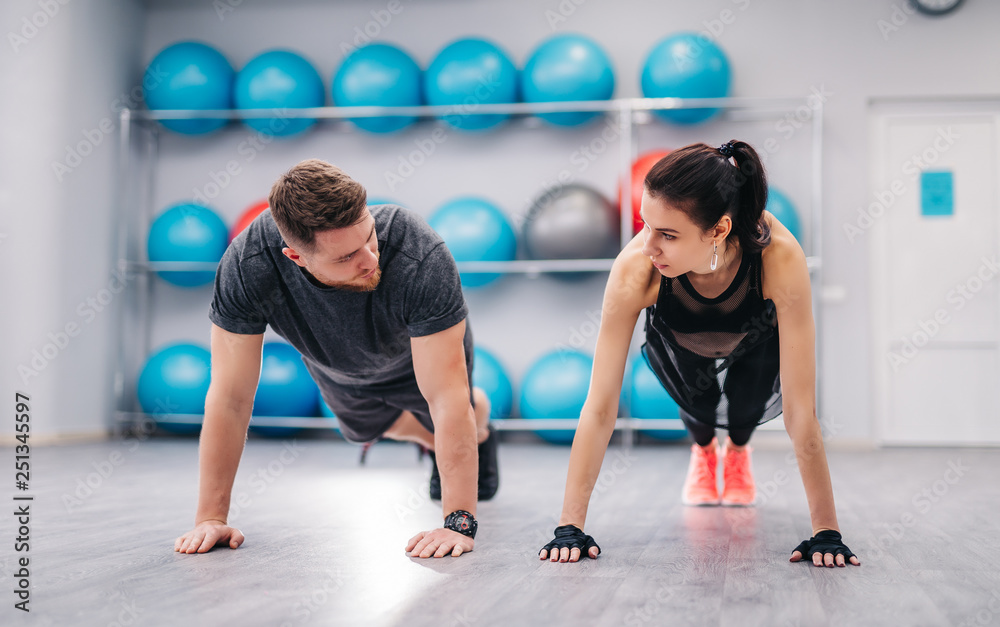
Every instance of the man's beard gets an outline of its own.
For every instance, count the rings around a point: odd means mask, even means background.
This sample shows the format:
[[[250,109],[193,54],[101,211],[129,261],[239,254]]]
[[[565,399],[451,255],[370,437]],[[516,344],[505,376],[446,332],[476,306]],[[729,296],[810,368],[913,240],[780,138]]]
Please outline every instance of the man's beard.
[[[377,267],[374,274],[370,278],[352,281],[353,282],[340,282],[328,283],[324,282],[325,285],[346,291],[355,292],[370,292],[375,290],[379,284],[381,276],[381,268]]]

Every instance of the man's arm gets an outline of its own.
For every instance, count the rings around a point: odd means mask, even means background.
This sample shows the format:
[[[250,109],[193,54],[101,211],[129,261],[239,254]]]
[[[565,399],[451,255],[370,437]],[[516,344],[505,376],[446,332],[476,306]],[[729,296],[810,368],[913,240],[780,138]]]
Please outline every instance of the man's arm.
[[[175,551],[184,553],[205,552],[217,544],[228,542],[230,548],[237,548],[244,540],[243,533],[227,525],[232,488],[245,442],[255,393],[260,374],[263,334],[245,335],[231,333],[213,324],[211,335],[211,382],[206,398],[204,420],[200,436],[199,457],[200,474],[198,507],[194,529],[175,540]]]
[[[444,516],[458,510],[464,510],[474,515],[476,511],[478,478],[478,450],[475,414],[471,404],[464,343],[466,324],[464,320],[450,328],[430,335],[411,339],[414,370],[420,391],[427,401],[434,426],[435,453],[442,484],[442,503]],[[412,540],[406,549],[423,557],[461,554],[474,548],[472,538],[444,528],[420,534]]]

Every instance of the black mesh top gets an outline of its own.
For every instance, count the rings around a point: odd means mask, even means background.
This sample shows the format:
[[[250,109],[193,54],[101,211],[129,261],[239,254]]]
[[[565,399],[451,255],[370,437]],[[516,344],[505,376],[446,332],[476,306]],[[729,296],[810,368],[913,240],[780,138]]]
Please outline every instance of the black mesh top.
[[[761,253],[748,254],[744,250],[735,278],[719,297],[708,298],[698,293],[684,274],[676,278],[662,277],[657,302],[647,309],[644,352],[653,370],[680,407],[698,421],[719,426],[760,424],[781,414],[781,400],[777,318],[773,301],[763,298],[761,287]],[[717,408],[724,391],[729,410],[718,416]]]

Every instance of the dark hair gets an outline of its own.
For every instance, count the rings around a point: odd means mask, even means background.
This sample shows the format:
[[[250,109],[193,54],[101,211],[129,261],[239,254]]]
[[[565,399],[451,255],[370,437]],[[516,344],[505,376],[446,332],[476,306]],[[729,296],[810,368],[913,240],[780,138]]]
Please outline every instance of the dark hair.
[[[762,217],[767,201],[767,182],[763,165],[753,147],[742,141],[733,140],[719,148],[714,148],[702,143],[693,144],[673,151],[655,164],[645,178],[645,188],[650,196],[668,201],[686,214],[692,222],[705,231],[716,225],[724,215],[729,215],[734,222],[733,230],[742,248],[751,253],[762,251],[770,242],[770,227]],[[736,164],[735,168],[723,151],[731,155]]]
[[[269,197],[270,210],[281,235],[290,246],[302,248],[309,253],[314,249],[316,231],[343,228],[356,224],[362,219],[367,202],[366,189],[337,167],[318,159],[310,159],[301,162],[279,177],[272,187]]]

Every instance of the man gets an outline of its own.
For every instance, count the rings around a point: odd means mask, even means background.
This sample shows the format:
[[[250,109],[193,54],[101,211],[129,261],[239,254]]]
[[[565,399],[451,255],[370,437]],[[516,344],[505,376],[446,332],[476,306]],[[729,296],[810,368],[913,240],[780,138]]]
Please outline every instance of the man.
[[[350,442],[367,443],[382,437],[419,443],[432,451],[431,498],[442,499],[446,527],[413,536],[405,549],[420,557],[459,555],[474,548],[476,499],[491,499],[498,486],[496,435],[489,426],[489,402],[484,393],[471,385],[473,345],[457,268],[442,239],[418,216],[394,204],[368,208],[366,190],[337,167],[315,159],[301,162],[279,178],[270,191],[269,208],[232,242],[219,265],[210,313],[212,370],[200,442],[200,493],[195,528],[176,540],[174,550],[185,553],[204,552],[221,543],[236,549],[245,539],[239,530],[226,525],[232,487],[245,440],[259,374],[264,331],[268,325],[300,351],[325,400],[338,417],[341,432]]]

